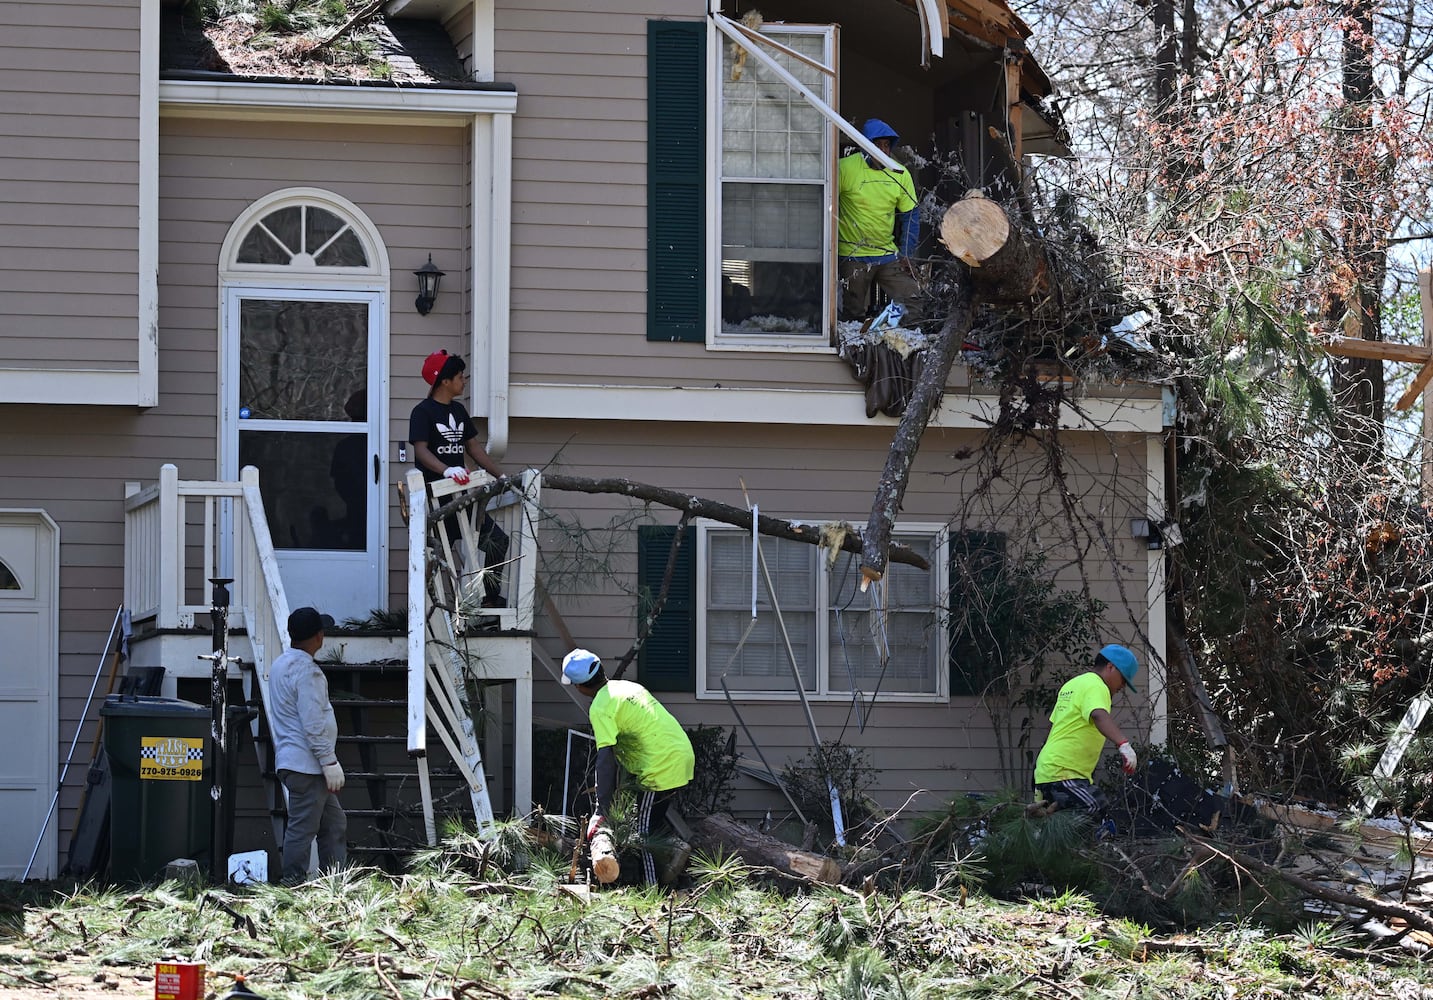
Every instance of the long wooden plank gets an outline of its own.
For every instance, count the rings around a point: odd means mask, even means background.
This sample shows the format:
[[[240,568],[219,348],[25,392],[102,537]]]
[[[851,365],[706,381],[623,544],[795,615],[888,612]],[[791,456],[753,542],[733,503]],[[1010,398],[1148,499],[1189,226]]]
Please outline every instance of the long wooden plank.
[[[1414,345],[1366,340],[1361,338],[1337,337],[1324,346],[1328,354],[1346,357],[1352,357],[1421,364],[1433,363],[1433,347],[1425,345]]]
[[[1433,378],[1433,361],[1424,364],[1406,391],[1402,394],[1392,408],[1396,411],[1404,411],[1410,409],[1418,400]]]

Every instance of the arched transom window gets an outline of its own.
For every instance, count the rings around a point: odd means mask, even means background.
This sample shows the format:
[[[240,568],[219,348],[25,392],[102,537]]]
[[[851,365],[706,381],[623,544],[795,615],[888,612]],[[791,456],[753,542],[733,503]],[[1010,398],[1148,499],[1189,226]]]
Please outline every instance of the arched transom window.
[[[17,591],[21,589],[20,583],[17,577],[14,573],[4,562],[0,562],[0,591],[9,590]]]
[[[235,221],[225,241],[221,269],[230,280],[247,281],[262,273],[265,281],[300,281],[310,285],[317,275],[325,275],[344,284],[357,280],[364,281],[387,278],[387,260],[381,239],[370,221],[358,208],[335,194],[315,188],[293,188],[273,193],[255,202]]]
[[[315,267],[368,268],[369,260],[363,243],[348,222],[325,208],[308,203],[278,208],[257,221],[244,236],[237,255],[237,263],[244,264]]]

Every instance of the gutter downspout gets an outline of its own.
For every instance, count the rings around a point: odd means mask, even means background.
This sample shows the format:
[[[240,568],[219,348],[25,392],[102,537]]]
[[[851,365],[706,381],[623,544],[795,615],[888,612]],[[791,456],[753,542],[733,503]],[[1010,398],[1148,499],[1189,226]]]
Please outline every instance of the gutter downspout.
[[[509,426],[510,332],[512,117],[507,113],[475,115],[472,130],[473,190],[472,205],[473,261],[472,356],[485,358],[487,437],[486,451],[497,461],[503,460],[508,446]]]

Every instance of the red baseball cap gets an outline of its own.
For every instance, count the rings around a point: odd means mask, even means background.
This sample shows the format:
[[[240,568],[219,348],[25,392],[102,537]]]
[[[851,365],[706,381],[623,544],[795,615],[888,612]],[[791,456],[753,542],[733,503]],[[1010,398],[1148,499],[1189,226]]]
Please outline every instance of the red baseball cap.
[[[458,371],[464,370],[465,366],[459,357],[450,355],[444,350],[439,350],[429,355],[425,360],[422,366],[422,377],[428,385],[435,385],[451,362],[454,366],[447,377],[451,377]]]

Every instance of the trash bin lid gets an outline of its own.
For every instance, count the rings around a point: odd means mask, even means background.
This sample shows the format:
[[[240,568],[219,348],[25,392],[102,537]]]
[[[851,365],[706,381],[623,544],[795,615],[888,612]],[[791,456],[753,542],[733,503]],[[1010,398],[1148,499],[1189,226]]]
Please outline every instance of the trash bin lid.
[[[101,716],[128,716],[145,718],[175,716],[185,717],[198,715],[208,717],[211,712],[210,707],[184,700],[154,696],[121,695],[113,694],[107,696],[99,711]]]

